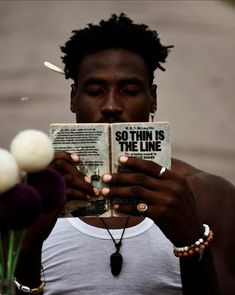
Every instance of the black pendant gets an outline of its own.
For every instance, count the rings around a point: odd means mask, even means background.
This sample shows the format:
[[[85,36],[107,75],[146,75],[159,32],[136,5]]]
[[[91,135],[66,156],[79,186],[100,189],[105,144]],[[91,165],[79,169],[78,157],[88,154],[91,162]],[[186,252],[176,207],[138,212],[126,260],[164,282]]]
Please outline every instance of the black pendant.
[[[111,272],[114,276],[118,276],[120,274],[122,266],[122,263],[123,259],[121,254],[118,251],[114,253],[110,256],[110,260]]]
[[[101,218],[101,220],[104,226],[108,232],[116,248],[116,252],[111,255],[110,258],[111,274],[112,272],[113,276],[117,276],[120,274],[122,266],[123,258],[121,254],[119,252],[122,245],[122,241],[124,234],[125,231],[127,227],[129,219],[129,215],[126,220],[125,225],[122,232],[119,242],[117,243],[113,237],[105,222],[103,218]]]

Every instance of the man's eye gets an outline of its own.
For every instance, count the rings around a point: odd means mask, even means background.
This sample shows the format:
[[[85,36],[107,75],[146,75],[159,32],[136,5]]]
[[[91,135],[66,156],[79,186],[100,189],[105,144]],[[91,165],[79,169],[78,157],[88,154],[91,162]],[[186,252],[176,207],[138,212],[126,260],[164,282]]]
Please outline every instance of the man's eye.
[[[96,97],[102,95],[103,93],[104,92],[100,89],[96,89],[98,90],[87,90],[87,94],[90,96]]]
[[[128,96],[136,96],[139,92],[139,90],[135,89],[125,89],[121,92],[125,95]]]

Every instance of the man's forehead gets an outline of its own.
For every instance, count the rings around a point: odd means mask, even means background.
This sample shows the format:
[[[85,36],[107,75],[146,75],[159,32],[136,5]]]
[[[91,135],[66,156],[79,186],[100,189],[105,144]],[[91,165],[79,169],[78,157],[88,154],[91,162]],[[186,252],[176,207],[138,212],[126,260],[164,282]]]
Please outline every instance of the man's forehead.
[[[79,79],[79,82],[83,84],[84,86],[93,85],[105,85],[114,83],[119,85],[122,86],[131,84],[134,85],[141,85],[145,84],[145,80],[143,77],[129,76],[130,77],[124,76],[110,76],[112,75],[106,76],[101,76],[97,75],[99,76],[89,76],[82,78],[84,79]]]
[[[115,75],[115,77],[123,78],[127,79],[146,80],[146,76],[148,76],[148,70],[142,57],[135,53],[127,50],[121,49],[108,49],[93,53],[88,55],[83,58],[80,64],[78,74],[79,80],[82,80],[102,78],[106,79],[108,75]]]

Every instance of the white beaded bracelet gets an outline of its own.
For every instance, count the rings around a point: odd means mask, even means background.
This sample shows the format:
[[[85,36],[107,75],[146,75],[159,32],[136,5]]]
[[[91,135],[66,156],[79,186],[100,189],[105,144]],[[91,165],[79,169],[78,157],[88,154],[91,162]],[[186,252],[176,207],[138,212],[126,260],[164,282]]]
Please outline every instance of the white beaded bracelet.
[[[34,294],[38,294],[42,292],[45,285],[45,283],[43,282],[41,282],[40,286],[36,288],[32,288],[32,289],[27,286],[25,286],[19,283],[16,279],[17,278],[14,278],[14,282],[18,290],[19,290],[26,293]]]
[[[184,257],[191,256],[197,253],[199,253],[199,261],[201,260],[203,253],[205,249],[213,239],[213,232],[212,232],[207,224],[203,224],[204,229],[204,233],[202,238],[199,238],[196,242],[189,246],[179,247],[173,246],[175,256],[180,257]]]

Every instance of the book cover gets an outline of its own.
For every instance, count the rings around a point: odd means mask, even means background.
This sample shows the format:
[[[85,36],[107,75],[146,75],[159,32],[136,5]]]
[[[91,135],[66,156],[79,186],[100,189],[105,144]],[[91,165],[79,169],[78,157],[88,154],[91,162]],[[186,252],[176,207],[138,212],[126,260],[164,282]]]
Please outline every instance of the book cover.
[[[111,124],[101,123],[97,124],[57,123],[52,123],[49,128],[49,133],[53,143],[55,151],[65,151],[79,155],[81,161],[75,166],[84,174],[91,178],[93,186],[101,189],[104,185],[101,181],[101,176],[106,173],[125,172],[132,172],[123,170],[123,167],[118,165],[118,157],[121,155],[140,157],[144,159],[153,161],[169,169],[171,165],[171,153],[170,130],[169,122],[141,122],[136,123],[115,123]],[[100,195],[97,197],[90,197],[89,202],[78,200],[71,200],[67,201],[61,216],[67,217],[86,216],[96,216],[103,217],[118,216],[113,208],[113,204],[118,203],[133,203],[133,200],[116,198],[114,200],[110,200]]]

